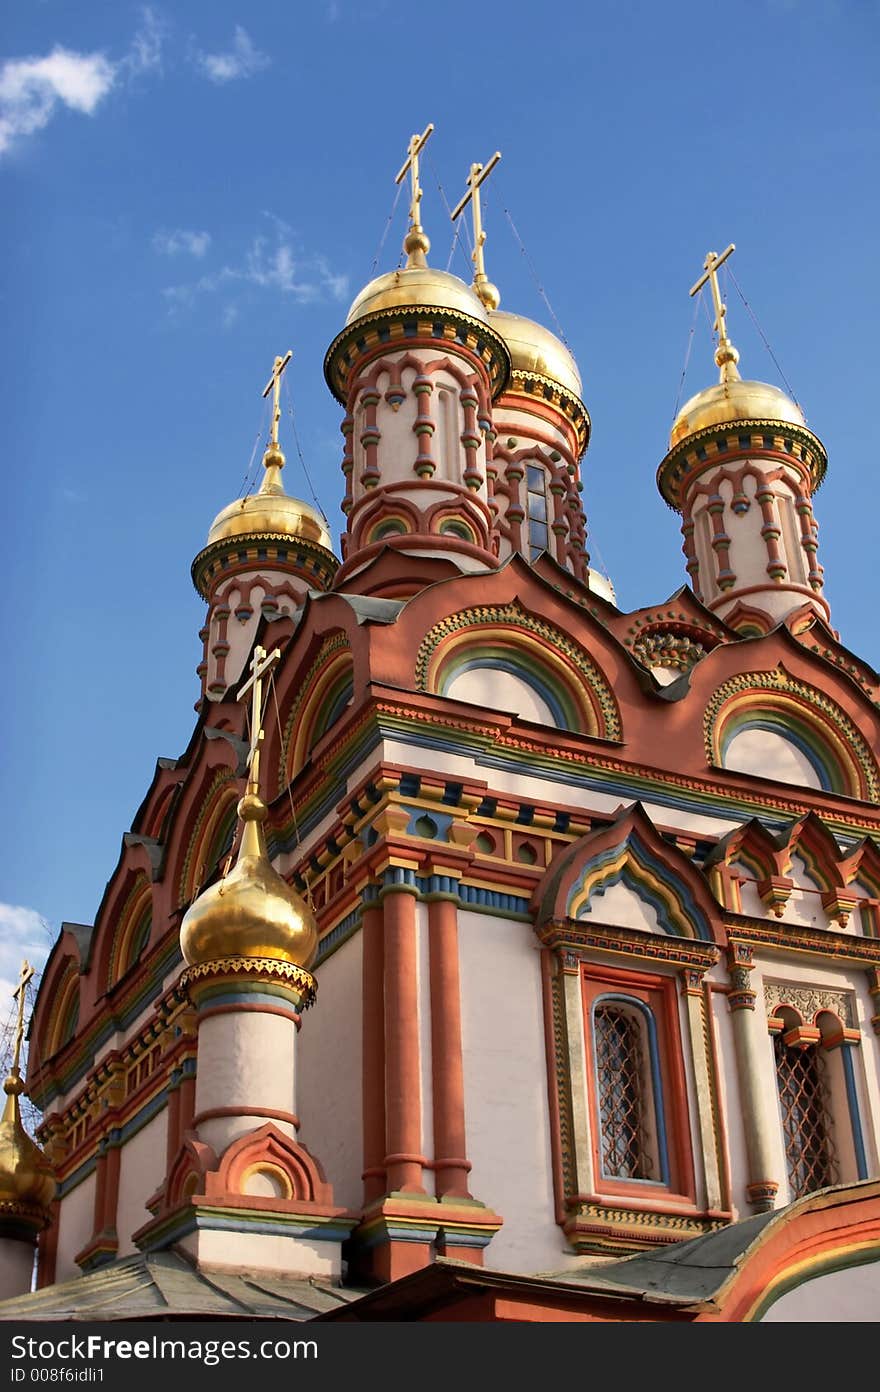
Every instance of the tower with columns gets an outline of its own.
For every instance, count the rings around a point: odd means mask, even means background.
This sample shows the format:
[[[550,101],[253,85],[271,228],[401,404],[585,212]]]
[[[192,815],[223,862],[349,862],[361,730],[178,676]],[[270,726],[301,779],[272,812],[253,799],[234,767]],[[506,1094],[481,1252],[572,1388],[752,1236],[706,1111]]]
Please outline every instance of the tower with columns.
[[[581,469],[591,430],[580,369],[566,344],[543,325],[504,309],[487,272],[481,190],[501,156],[471,166],[455,217],[473,217],[474,283],[431,267],[418,169],[432,126],[411,138],[397,181],[411,184],[405,263],[362,288],[325,355],[325,378],[343,414],[341,558],[319,513],[283,492],[277,392],[287,359],[277,356],[268,387],[275,403],[261,490],[221,511],[192,570],[208,608],[196,730],[182,758],[160,760],[92,925],[65,925],[45,970],[34,1018],[28,1084],[58,1188],[51,1221],[40,1237],[37,1293],[0,1305],[0,1317],[58,1308],[57,1283],[78,1279],[84,1309],[105,1265],[157,1284],[162,1263],[185,1262],[189,1279],[237,1286],[341,1319],[802,1319],[867,1308],[880,1260],[880,679],[829,627],[811,502],[826,469],[826,452],[789,395],[739,375],[717,271],[732,251],[709,255],[693,292],[713,296],[719,377],[678,412],[657,480],[663,499],[682,514],[687,585],[627,613],[590,566]]]

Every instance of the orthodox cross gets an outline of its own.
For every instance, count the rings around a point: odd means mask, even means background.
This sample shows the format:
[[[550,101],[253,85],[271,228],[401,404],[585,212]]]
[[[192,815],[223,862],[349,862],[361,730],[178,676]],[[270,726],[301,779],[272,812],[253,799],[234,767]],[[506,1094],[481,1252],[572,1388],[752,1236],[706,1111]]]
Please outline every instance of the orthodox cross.
[[[483,252],[483,247],[486,240],[486,234],[482,225],[481,201],[479,191],[481,186],[500,159],[502,154],[497,150],[486,165],[475,163],[471,165],[470,173],[467,179],[467,191],[451,214],[451,219],[455,221],[470,201],[473,207],[474,247],[472,258],[475,267],[476,277],[486,279]]]
[[[25,988],[34,976],[34,970],[25,959],[22,966],[18,984],[13,992],[13,998],[17,1000],[17,1021],[14,1040],[13,1058],[10,1072],[18,1077],[21,1048],[24,1032]]]
[[[292,357],[292,350],[289,350],[283,358],[276,356],[271,376],[262,394],[264,399],[273,391],[273,412],[270,441],[272,445],[278,445],[278,427],[281,415],[280,404],[280,380],[282,374]]]
[[[730,244],[720,256],[713,251],[709,252],[704,263],[704,273],[691,289],[689,293],[692,298],[708,281],[710,285],[715,313],[715,328],[720,343],[726,339],[725,323],[726,307],[721,298],[717,273],[719,268],[735,250],[735,244]]]
[[[237,696],[239,700],[243,699],[250,691],[252,695],[250,745],[247,760],[247,766],[249,771],[247,791],[250,794],[259,794],[259,748],[263,738],[262,719],[262,707],[263,703],[262,682],[263,676],[280,659],[280,649],[276,648],[270,654],[259,644],[254,647],[253,655],[249,668],[251,676],[238,691]]]
[[[433,123],[429,123],[421,135],[413,134],[409,142],[407,159],[396,176],[395,183],[400,184],[409,170],[411,177],[411,186],[410,225],[414,227],[420,227],[419,206],[422,195],[422,189],[419,182],[419,155],[433,131]]]

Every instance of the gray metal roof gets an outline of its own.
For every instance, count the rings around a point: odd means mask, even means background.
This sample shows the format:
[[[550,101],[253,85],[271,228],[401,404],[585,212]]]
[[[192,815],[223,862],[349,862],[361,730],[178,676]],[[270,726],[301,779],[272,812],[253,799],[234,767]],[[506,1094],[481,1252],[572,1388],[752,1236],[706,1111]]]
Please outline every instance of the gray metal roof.
[[[121,1320],[206,1319],[276,1319],[302,1322],[356,1298],[363,1291],[338,1288],[309,1279],[263,1274],[241,1274],[199,1269],[174,1250],[125,1257],[93,1272],[0,1303],[0,1321]]]

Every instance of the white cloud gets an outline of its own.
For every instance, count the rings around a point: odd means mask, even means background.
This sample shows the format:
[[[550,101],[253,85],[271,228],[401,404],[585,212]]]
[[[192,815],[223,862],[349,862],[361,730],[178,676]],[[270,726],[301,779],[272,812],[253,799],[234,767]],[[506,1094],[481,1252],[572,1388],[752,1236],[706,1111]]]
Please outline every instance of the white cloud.
[[[43,129],[53,117],[60,103],[79,113],[91,115],[110,91],[115,81],[115,66],[100,52],[84,54],[57,47],[49,55],[6,61],[0,69],[0,154],[6,152],[16,139]]]
[[[185,253],[200,259],[205,255],[211,242],[211,235],[205,231],[196,232],[184,229],[178,229],[173,231],[161,230],[155,233],[153,239],[153,248],[162,255],[173,256]]]
[[[255,47],[246,30],[241,25],[236,25],[231,49],[225,52],[211,53],[197,52],[196,57],[197,64],[209,79],[218,84],[252,76],[270,64],[270,58]]]
[[[167,32],[165,21],[149,6],[145,6],[142,11],[142,23],[133,38],[128,52],[119,66],[125,67],[131,76],[147,72],[162,72],[162,45]]]
[[[35,910],[27,907],[0,903],[0,1020],[5,1020],[13,1008],[12,993],[18,982],[23,958],[27,960],[37,972],[41,972],[53,941],[53,935],[47,920]]]
[[[343,301],[348,292],[348,276],[333,271],[323,256],[299,256],[294,249],[287,225],[273,215],[266,213],[274,225],[274,236],[258,235],[254,237],[239,263],[206,273],[194,281],[167,287],[162,292],[171,313],[192,306],[200,296],[234,288],[244,289],[252,287],[291,297],[299,303],[310,303],[326,298]],[[224,326],[232,324],[239,310],[230,300],[224,307]]]

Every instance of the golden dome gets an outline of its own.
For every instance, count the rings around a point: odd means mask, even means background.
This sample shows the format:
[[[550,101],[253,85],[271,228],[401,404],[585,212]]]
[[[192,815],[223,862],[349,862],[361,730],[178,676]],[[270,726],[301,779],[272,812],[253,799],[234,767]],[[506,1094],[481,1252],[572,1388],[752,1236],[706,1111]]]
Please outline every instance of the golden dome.
[[[489,322],[503,338],[510,352],[512,371],[547,378],[580,401],[582,390],[581,378],[573,355],[555,334],[531,319],[505,311],[493,310],[488,317]]]
[[[307,969],[317,952],[318,932],[314,915],[302,897],[270,866],[262,824],[268,815],[265,803],[251,791],[240,800],[237,813],[245,825],[236,864],[225,878],[207,888],[189,908],[181,923],[180,944],[185,961],[190,966],[229,957],[251,957],[274,958]]]
[[[747,420],[776,421],[801,427],[805,426],[805,417],[794,401],[778,388],[759,381],[743,380],[737,376],[732,376],[698,393],[685,403],[677,415],[670,434],[670,448],[674,448],[683,439],[709,427]]]
[[[267,535],[284,536],[311,541],[331,551],[331,538],[321,515],[310,505],[286,494],[279,473],[286,459],[279,447],[270,445],[265,454],[263,462],[266,471],[259,491],[225,506],[214,520],[209,531],[206,546],[231,538]]]
[[[47,1225],[50,1218],[50,1207],[56,1193],[56,1183],[51,1164],[43,1152],[27,1134],[21,1122],[18,1099],[23,1089],[23,1083],[16,1070],[5,1080],[6,1101],[0,1125],[0,1222],[23,1223],[37,1231]]]
[[[456,311],[485,324],[489,323],[487,312],[474,290],[454,275],[426,265],[409,266],[381,275],[370,282],[358,293],[346,317],[346,328],[362,318],[384,310],[413,307],[437,308]]]

